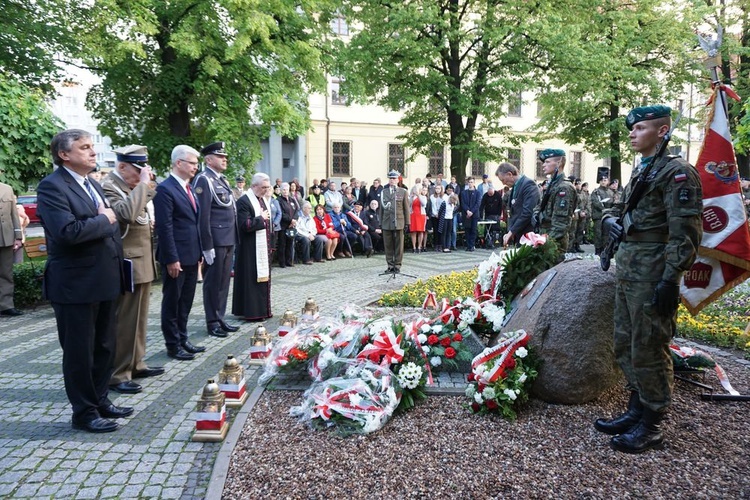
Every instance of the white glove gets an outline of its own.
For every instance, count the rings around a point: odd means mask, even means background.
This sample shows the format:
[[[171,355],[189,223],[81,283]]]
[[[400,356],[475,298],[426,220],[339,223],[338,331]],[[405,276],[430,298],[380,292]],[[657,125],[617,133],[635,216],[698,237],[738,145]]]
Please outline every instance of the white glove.
[[[204,260],[206,264],[210,266],[214,263],[215,257],[215,249],[211,249],[206,251],[203,251]]]

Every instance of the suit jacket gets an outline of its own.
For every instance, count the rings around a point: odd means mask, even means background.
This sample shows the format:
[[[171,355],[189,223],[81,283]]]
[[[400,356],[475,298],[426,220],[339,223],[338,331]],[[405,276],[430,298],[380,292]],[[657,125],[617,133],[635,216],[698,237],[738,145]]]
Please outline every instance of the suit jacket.
[[[133,261],[134,284],[152,283],[156,276],[156,264],[152,244],[152,235],[151,220],[146,209],[147,203],[154,198],[156,191],[147,183],[140,183],[131,189],[125,181],[113,172],[102,182],[102,187],[107,198],[118,219],[122,240],[124,257]]]
[[[16,207],[16,198],[11,187],[5,183],[0,183],[0,247],[12,247],[16,239],[22,240],[22,230]]]
[[[474,215],[472,216],[478,218],[481,204],[481,196],[478,190],[474,190],[466,189],[460,195],[460,206],[461,212],[465,214],[467,211],[471,211]]]
[[[192,205],[185,190],[174,177],[170,175],[157,187],[154,202],[156,229],[158,238],[157,257],[160,263],[166,265],[178,262],[185,265],[196,265],[201,257],[201,250],[199,226],[199,218],[200,206],[196,197],[196,210]]]
[[[66,169],[61,167],[43,179],[37,189],[37,211],[44,227],[48,256],[44,272],[43,291],[46,298],[53,303],[84,304],[114,300],[122,290],[122,246],[118,224],[111,224],[106,216],[99,214],[89,194]],[[97,181],[89,180],[92,187],[107,205],[106,196]]]
[[[520,176],[516,182],[509,195],[508,216],[508,230],[513,233],[514,237],[520,238],[523,234],[535,230],[531,221],[534,210],[540,199],[540,192],[535,182],[531,179],[525,176]]]
[[[403,230],[410,217],[410,211],[408,191],[404,188],[396,187],[392,195],[390,191],[390,186],[386,186],[382,191],[381,196],[381,203],[379,209],[382,230]]]
[[[202,172],[197,175],[192,184],[194,193],[199,202],[201,209],[199,217],[199,226],[201,237],[202,250],[209,250],[219,246],[235,246],[237,239],[236,212],[232,191],[225,177],[218,174],[208,167]]]

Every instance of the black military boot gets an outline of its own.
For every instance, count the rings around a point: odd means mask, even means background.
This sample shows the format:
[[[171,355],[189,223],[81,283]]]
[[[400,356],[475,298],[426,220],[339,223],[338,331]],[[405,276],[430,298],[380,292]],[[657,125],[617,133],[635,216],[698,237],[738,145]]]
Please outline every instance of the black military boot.
[[[612,419],[597,419],[595,423],[595,428],[599,431],[611,435],[616,435],[626,433],[639,422],[643,413],[643,407],[640,401],[639,395],[637,391],[632,391],[628,405],[628,409],[621,415]]]
[[[613,437],[610,443],[611,447],[616,451],[633,454],[641,453],[651,449],[663,449],[663,436],[661,426],[661,422],[665,416],[665,412],[657,412],[644,407],[642,417],[639,423],[626,433]]]

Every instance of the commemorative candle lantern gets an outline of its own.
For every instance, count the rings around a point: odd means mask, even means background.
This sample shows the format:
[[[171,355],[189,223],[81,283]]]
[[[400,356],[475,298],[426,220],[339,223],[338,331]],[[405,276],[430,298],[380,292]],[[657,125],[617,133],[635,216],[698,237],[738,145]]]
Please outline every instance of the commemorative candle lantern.
[[[270,341],[270,337],[265,327],[262,324],[257,327],[251,340],[253,344],[250,349],[250,359],[249,363],[255,365],[261,365],[265,364],[265,360],[271,352]]]
[[[279,337],[283,337],[289,333],[297,324],[297,318],[293,311],[287,309],[284,313],[280,321],[278,332]]]
[[[316,320],[319,315],[319,308],[316,303],[314,299],[308,298],[306,301],[302,310],[302,319],[307,320]]]
[[[226,407],[225,396],[221,391],[218,384],[213,379],[209,379],[203,389],[201,397],[197,404],[195,416],[196,420],[196,429],[191,440],[202,442],[217,442],[221,441],[225,438],[228,428],[228,424],[226,421]]]
[[[242,406],[248,398],[248,394],[246,390],[246,383],[244,369],[233,355],[228,355],[223,367],[220,371],[218,377],[218,382],[219,388],[225,397],[226,405],[231,408],[237,408]]]

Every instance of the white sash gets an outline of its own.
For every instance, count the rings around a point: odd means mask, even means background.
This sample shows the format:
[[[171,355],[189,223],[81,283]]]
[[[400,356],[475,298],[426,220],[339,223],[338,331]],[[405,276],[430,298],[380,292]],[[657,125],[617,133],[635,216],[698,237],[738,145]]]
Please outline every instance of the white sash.
[[[256,258],[257,282],[268,282],[270,277],[270,268],[268,256],[267,237],[265,229],[261,231],[254,232],[255,242]],[[251,204],[256,215],[262,215],[262,210],[258,199],[250,188],[245,193]]]

